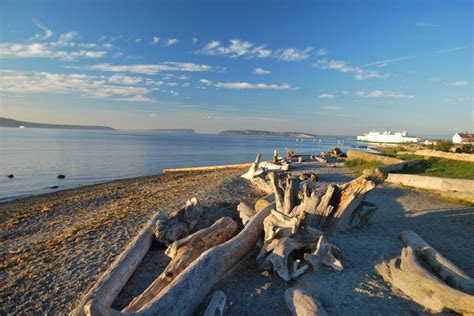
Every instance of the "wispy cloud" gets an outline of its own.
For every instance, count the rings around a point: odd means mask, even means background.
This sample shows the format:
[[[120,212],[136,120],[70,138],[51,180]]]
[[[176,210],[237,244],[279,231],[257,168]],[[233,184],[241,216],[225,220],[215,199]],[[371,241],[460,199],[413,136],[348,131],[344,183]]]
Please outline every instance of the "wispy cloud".
[[[459,47],[455,47],[443,49],[437,51],[437,53],[444,53],[456,51],[463,50],[469,47],[470,46],[457,46]]]
[[[415,56],[408,56],[406,57],[397,58],[393,59],[387,59],[373,62],[369,63],[363,65],[363,67],[368,66],[374,66],[383,67],[396,62],[413,59],[417,57]]]
[[[412,95],[408,95],[403,92],[397,91],[391,91],[373,90],[369,91],[361,90],[360,90],[355,93],[357,95],[355,96],[366,97],[387,98],[401,98],[410,99],[415,97]]]
[[[156,36],[153,36],[151,43],[153,45],[155,45],[159,43],[160,42],[160,38]]]
[[[71,66],[66,68],[80,69],[87,70],[96,70],[108,72],[117,72],[121,73],[123,72],[141,74],[151,75],[166,71],[173,72],[171,71],[190,72],[205,72],[218,71],[222,68],[217,68],[209,65],[201,64],[190,63],[174,62],[164,62],[159,64],[142,64],[120,65],[113,65],[105,63],[88,66]]]
[[[418,27],[440,27],[440,25],[438,24],[428,22],[418,21],[420,22],[416,22],[415,26]]]
[[[57,50],[41,43],[22,44],[14,43],[0,43],[0,58],[49,58],[67,60],[71,60],[79,58],[99,58],[105,56],[108,52],[101,50],[86,50],[82,49],[73,51]]]
[[[34,18],[32,18],[33,21],[36,26],[40,28],[44,32],[43,36],[37,35],[36,34],[34,38],[39,39],[46,39],[52,36],[53,35],[53,31],[45,26],[40,22]]]
[[[260,75],[270,74],[272,73],[271,70],[269,70],[261,68],[257,67],[259,68],[255,68],[254,73]]]
[[[329,106],[322,106],[321,108],[328,111],[339,111],[343,109],[341,106],[331,105],[327,105]]]
[[[218,82],[213,85],[217,88],[229,89],[240,90],[245,89],[278,90],[285,90],[296,89],[291,87],[286,83],[280,84],[253,83],[243,82]]]
[[[200,79],[199,82],[203,85],[208,86],[212,85],[212,81],[211,81],[207,79]]]
[[[322,48],[318,50],[318,55],[320,56],[324,56],[328,54],[329,53],[327,49],[323,48]]]
[[[113,83],[127,85],[135,85],[143,81],[143,78],[139,77],[133,77],[121,74],[115,74],[108,78],[108,82]]]
[[[312,53],[313,48],[309,47],[307,49],[301,50],[294,48],[287,48],[278,50],[276,53],[277,58],[280,60],[289,62],[290,61],[299,61],[307,59],[311,56],[311,51]]]
[[[170,46],[177,44],[178,40],[174,38],[170,38],[169,40],[168,38],[164,45],[165,47]]]
[[[149,88],[130,85],[122,85],[110,84],[115,80],[109,80],[113,77],[78,74],[68,74],[44,72],[25,72],[2,70],[0,73],[0,91],[19,94],[42,93],[69,94],[77,94],[83,97],[103,99],[127,100],[129,102],[150,102],[151,98],[147,95],[152,91]]]
[[[330,99],[337,97],[333,94],[329,93],[323,93],[319,95],[319,98],[323,98]]]
[[[199,50],[197,52],[202,54],[209,55],[222,55],[227,56],[233,58],[245,57],[252,58],[264,58],[268,57],[272,54],[272,50],[266,49],[264,45],[256,45],[248,41],[244,41],[237,39],[230,40],[228,45],[224,45],[219,41],[211,41],[206,44]]]
[[[454,82],[446,83],[446,86],[457,87],[463,87],[468,85],[470,83],[467,81],[458,81]]]
[[[356,80],[362,80],[372,78],[384,78],[388,77],[388,74],[382,74],[376,71],[371,70],[367,70],[357,66],[352,66],[348,65],[345,61],[337,60],[320,59],[313,63],[313,66],[322,69],[327,70],[325,69],[334,70],[344,73],[353,73]]]
[[[194,45],[198,43],[199,41],[199,39],[197,38],[192,38],[192,44]]]

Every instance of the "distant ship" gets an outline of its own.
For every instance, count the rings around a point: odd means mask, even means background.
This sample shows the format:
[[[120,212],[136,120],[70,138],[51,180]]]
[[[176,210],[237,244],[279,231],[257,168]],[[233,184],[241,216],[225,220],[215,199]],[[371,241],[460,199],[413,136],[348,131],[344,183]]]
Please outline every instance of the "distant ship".
[[[418,143],[420,140],[420,138],[408,136],[406,131],[392,133],[391,131],[385,131],[382,133],[376,131],[373,131],[357,137],[357,141],[375,143]]]
[[[20,129],[24,129],[26,127],[22,125],[19,126]]]

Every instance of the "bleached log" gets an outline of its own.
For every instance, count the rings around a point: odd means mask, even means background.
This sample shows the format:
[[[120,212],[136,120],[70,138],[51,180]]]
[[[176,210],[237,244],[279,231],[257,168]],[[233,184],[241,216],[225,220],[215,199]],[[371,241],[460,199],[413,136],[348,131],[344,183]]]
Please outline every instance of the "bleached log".
[[[289,310],[293,316],[326,316],[327,314],[319,301],[309,295],[304,291],[300,289],[294,288],[288,288],[284,294],[285,301],[287,306]]]
[[[273,190],[271,184],[264,179],[260,177],[256,177],[251,179],[250,180],[250,181],[254,187],[255,186],[258,189],[266,193],[267,194],[273,193]]]
[[[305,261],[312,265],[314,271],[318,271],[323,265],[331,268],[338,272],[343,270],[343,266],[340,259],[336,258],[340,255],[340,250],[335,246],[327,242],[326,238],[323,234],[319,239],[319,240],[312,254],[305,253],[304,256]]]
[[[244,226],[245,226],[256,213],[256,212],[254,209],[244,202],[240,202],[238,206],[237,207],[237,211],[239,212],[239,216],[241,219]]]
[[[172,259],[163,272],[144,292],[132,300],[130,304],[122,310],[126,312],[137,312],[157,295],[187,267],[205,251],[230,239],[236,231],[238,226],[235,221],[228,217],[223,217],[207,228],[200,230],[195,233],[177,241],[170,245],[164,253]]]
[[[164,245],[168,246],[175,241],[180,239],[192,233],[200,217],[203,212],[203,208],[195,197],[194,197],[186,202],[186,205],[172,216],[168,218],[157,221],[154,232],[156,240]]]
[[[260,167],[260,164],[261,154],[257,154],[255,161],[250,167],[248,171],[243,175],[240,177],[247,179],[251,179],[263,173],[264,171],[264,169]]]
[[[203,315],[204,316],[223,316],[226,304],[226,299],[227,301],[225,294],[221,291],[216,291],[213,295],[210,302]]]
[[[283,212],[284,206],[284,191],[280,188],[278,176],[273,172],[271,172],[267,175],[270,181],[270,185],[271,184],[275,199],[276,210]]]
[[[445,310],[452,311],[465,315],[473,315],[474,311],[474,296],[463,292],[444,283],[439,275],[432,274],[431,272],[424,268],[416,254],[414,249],[410,246],[405,246],[402,250],[400,257],[395,258],[387,262],[382,262],[375,267],[376,271],[383,277],[383,279],[412,299],[412,300],[435,313],[439,313]]]
[[[412,231],[404,231],[400,234],[399,238],[405,246],[411,247],[417,256],[427,264],[437,275],[440,278],[447,284],[452,287],[470,295],[474,295],[474,280],[450,261],[446,258],[414,232]]]
[[[226,169],[238,169],[247,167],[247,168],[251,166],[251,163],[242,163],[240,164],[216,165],[210,166],[191,167],[179,168],[167,168],[163,169],[163,173],[182,172],[204,171],[210,171]]]
[[[275,202],[274,194],[272,193],[271,193],[267,195],[257,200],[257,201],[255,204],[255,211],[258,212],[270,204],[274,202]]]
[[[164,213],[156,213],[144,226],[138,235],[130,242],[125,249],[117,258],[113,263],[102,275],[94,285],[79,301],[75,308],[70,313],[71,316],[80,316],[85,315],[85,305],[92,300],[105,306],[110,306],[116,298],[128,280],[142,260],[148,251],[153,241],[153,229],[157,220],[163,217]]]
[[[273,269],[283,280],[287,281],[291,280],[293,276],[299,276],[300,274],[289,270],[290,256],[293,251],[301,249],[304,245],[293,239],[288,237],[284,237],[278,239],[273,242],[272,251],[265,260],[273,265]],[[294,267],[293,263],[290,267]]]

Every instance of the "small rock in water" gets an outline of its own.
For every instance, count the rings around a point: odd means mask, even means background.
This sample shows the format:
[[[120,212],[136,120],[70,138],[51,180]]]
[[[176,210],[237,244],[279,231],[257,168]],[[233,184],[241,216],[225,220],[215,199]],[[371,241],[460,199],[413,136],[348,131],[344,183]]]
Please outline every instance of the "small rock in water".
[[[15,177],[13,176],[15,175],[11,174],[7,176],[9,177],[8,178],[12,179]]]
[[[57,176],[58,179],[65,179],[65,175],[60,174],[60,175]]]
[[[59,187],[57,186],[52,186],[49,188],[53,189],[57,189]]]

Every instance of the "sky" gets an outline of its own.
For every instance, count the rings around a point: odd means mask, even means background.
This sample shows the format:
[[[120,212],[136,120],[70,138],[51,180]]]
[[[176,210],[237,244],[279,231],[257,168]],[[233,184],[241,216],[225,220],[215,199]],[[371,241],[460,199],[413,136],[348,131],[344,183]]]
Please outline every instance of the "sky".
[[[297,131],[328,135],[355,135],[372,130],[405,130],[417,136],[450,135],[460,131],[474,131],[473,86],[473,1],[136,1],[44,1],[0,0],[0,116],[21,120],[51,123],[105,125],[120,129],[190,128],[203,133],[214,133],[230,129],[257,129],[279,131]]]

